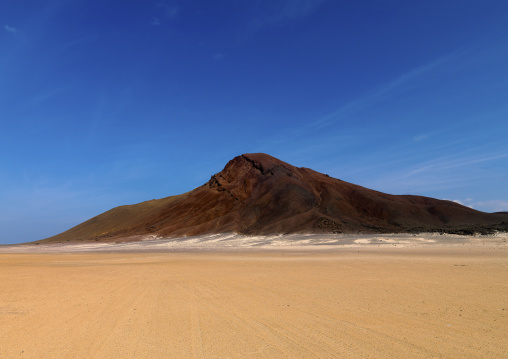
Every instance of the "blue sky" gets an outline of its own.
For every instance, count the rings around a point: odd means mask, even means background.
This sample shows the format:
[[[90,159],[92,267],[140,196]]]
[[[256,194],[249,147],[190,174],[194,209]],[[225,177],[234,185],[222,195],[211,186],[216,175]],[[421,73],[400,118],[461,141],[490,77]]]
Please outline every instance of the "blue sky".
[[[394,194],[416,194],[457,201],[485,212],[508,210],[508,1],[447,1],[217,0],[145,1],[89,0],[1,1],[0,7],[0,243],[31,241],[54,235],[113,207],[182,193],[201,185],[237,154],[262,151],[297,166],[308,167],[359,185]]]

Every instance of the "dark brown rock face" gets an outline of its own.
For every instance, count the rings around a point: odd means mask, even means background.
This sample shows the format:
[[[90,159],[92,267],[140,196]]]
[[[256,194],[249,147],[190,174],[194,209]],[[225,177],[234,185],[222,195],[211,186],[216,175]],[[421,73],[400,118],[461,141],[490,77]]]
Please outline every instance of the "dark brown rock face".
[[[508,230],[508,214],[480,212],[453,202],[413,195],[389,195],[339,180],[306,168],[298,168],[265,154],[243,154],[231,160],[222,171],[212,176],[207,183],[185,194],[144,202],[134,205],[117,207],[56,236],[43,240],[49,242],[85,240],[97,240],[104,241],[151,233],[164,236],[194,235],[205,233],[235,232],[247,234],[298,233],[341,233],[362,232],[371,233],[425,231],[434,230],[461,233],[499,229]]]

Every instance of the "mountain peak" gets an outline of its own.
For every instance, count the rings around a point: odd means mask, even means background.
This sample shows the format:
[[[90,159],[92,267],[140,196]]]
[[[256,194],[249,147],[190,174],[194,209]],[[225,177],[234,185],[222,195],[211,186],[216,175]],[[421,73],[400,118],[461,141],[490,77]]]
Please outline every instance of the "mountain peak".
[[[296,168],[289,164],[267,154],[261,153],[246,153],[248,154],[243,154],[234,158],[227,163],[223,171],[219,173],[231,171],[233,168],[236,169],[242,168],[247,170],[253,168],[257,170],[264,175],[273,175],[277,169],[285,169],[284,172],[295,172]]]
[[[247,154],[243,154],[239,157],[244,157],[247,161],[259,163],[267,167],[278,165],[292,166],[287,163],[280,160],[270,155],[263,153],[245,153]]]

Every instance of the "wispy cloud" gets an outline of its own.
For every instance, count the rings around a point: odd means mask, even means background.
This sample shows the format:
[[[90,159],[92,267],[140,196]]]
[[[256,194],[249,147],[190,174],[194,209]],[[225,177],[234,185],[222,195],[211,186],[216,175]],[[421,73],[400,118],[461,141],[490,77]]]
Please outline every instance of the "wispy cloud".
[[[221,53],[215,53],[213,54],[212,55],[213,59],[216,60],[220,60],[224,58],[225,56],[225,54]]]
[[[400,75],[389,82],[342,106],[335,111],[312,123],[313,127],[319,127],[334,122],[359,110],[363,110],[373,106],[402,91],[406,91],[414,86],[414,82],[451,60],[456,55],[452,53],[420,66]]]
[[[164,2],[159,2],[155,4],[156,12],[157,12],[150,22],[151,26],[158,27],[164,24],[164,22],[173,20],[178,16],[180,12],[180,8],[172,3]]]
[[[369,91],[355,99],[342,105],[336,110],[320,118],[312,119],[300,126],[289,129],[284,138],[293,140],[308,135],[309,131],[322,131],[325,127],[333,125],[342,121],[347,121],[355,117],[361,111],[367,110],[383,102],[391,99],[402,93],[418,86],[418,82],[427,75],[448,63],[458,56],[455,52],[419,66],[396,77],[384,84],[376,88]],[[429,133],[423,133],[413,137],[413,142],[420,142],[429,138],[433,134]],[[362,126],[361,132],[364,138],[371,129]],[[350,129],[350,133],[355,131]]]
[[[310,14],[327,0],[287,0],[284,5],[281,12],[281,17],[288,19],[295,19],[299,18],[304,17]]]
[[[20,29],[13,27],[12,27],[8,25],[4,25],[5,30],[9,32],[10,33],[14,34],[18,34],[20,31]]]
[[[258,15],[251,24],[251,30],[255,30],[261,28],[299,19],[310,15],[328,0],[291,0],[275,1],[269,0],[271,1],[260,1],[256,2],[256,11]]]
[[[468,154],[461,155],[457,156],[447,156],[435,159],[422,164],[422,165],[408,173],[407,176],[412,176],[420,174],[423,172],[431,171],[435,172],[438,171],[454,169],[468,166],[490,161],[508,158],[508,153],[499,153],[495,154],[491,153],[488,153],[481,156],[476,156],[472,157]]]
[[[421,134],[416,136],[412,139],[416,142],[420,142],[425,140],[429,138],[431,136],[428,134]]]
[[[466,199],[462,201],[463,200],[453,199],[455,200],[446,199],[444,200],[448,200],[459,204],[470,208],[474,208],[472,202],[474,201],[470,198],[466,198]]]
[[[164,18],[168,19],[172,19],[179,15],[180,10],[178,6],[171,4],[163,2],[159,2],[158,4],[157,2],[157,7],[161,10],[161,14]]]
[[[460,199],[450,200],[459,204],[482,211],[487,212],[504,212],[508,211],[508,200],[504,199],[500,199],[483,201],[476,201],[471,198],[465,198],[467,199],[459,200]]]
[[[48,102],[57,98],[64,93],[70,89],[66,86],[62,86],[60,87],[51,87],[44,89],[30,97],[27,97],[26,104],[28,106],[38,106]]]
[[[501,199],[499,200],[479,201],[473,203],[474,208],[484,211],[491,212],[504,212],[508,211],[508,200]]]

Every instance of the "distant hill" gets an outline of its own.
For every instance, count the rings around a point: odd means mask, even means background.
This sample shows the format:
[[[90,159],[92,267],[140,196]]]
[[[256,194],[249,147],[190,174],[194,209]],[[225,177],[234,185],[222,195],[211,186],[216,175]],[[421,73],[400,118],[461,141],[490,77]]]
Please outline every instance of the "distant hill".
[[[468,234],[476,232],[488,233],[494,230],[508,230],[508,213],[485,213],[466,207],[454,202],[415,195],[390,195],[336,179],[307,168],[298,168],[266,154],[257,153],[240,155],[229,161],[222,171],[212,176],[207,183],[189,192],[180,195],[114,208],[62,233],[37,242],[90,241],[102,241],[119,240],[133,236],[152,234],[163,236],[176,236],[231,232],[246,234],[303,233],[377,233],[435,231]]]

